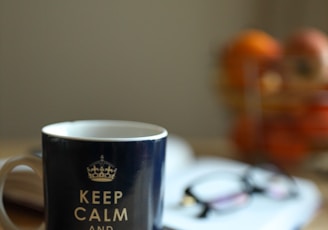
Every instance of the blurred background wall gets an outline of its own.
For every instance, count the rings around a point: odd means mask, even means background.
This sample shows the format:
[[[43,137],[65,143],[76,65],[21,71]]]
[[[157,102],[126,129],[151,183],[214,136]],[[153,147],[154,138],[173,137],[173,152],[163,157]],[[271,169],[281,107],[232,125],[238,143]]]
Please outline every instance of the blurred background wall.
[[[213,85],[214,54],[218,47],[235,33],[244,28],[253,26],[266,29],[275,35],[282,36],[290,28],[304,22],[296,19],[302,16],[304,9],[291,7],[306,5],[307,14],[317,15],[311,23],[321,23],[328,18],[319,18],[318,10],[324,15],[324,8],[304,0],[279,0],[270,2],[257,0],[97,0],[64,0],[51,1],[41,0],[0,0],[0,138],[38,136],[42,126],[49,123],[66,120],[85,119],[124,119],[144,121],[164,125],[170,132],[186,136],[215,136],[223,134],[228,125],[229,117]],[[292,14],[296,16],[292,21],[288,21]],[[289,8],[287,12],[282,6],[286,4]],[[320,4],[328,5],[322,0]]]
[[[269,1],[257,0],[253,3],[256,7],[256,21],[258,21],[261,28],[276,36],[277,37],[282,39],[286,37],[288,33],[300,27],[316,27],[322,30],[326,33],[328,32],[328,16],[327,12],[328,2],[325,0],[277,0]]]

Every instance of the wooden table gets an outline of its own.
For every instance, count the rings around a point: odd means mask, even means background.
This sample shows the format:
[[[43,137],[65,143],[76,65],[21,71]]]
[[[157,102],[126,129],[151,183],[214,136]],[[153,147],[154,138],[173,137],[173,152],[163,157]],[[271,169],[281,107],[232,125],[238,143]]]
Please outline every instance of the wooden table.
[[[328,230],[328,178],[323,178],[316,174],[302,169],[297,169],[293,171],[294,175],[309,179],[315,182],[322,193],[323,199],[323,204],[315,217],[310,224],[303,229],[305,230]],[[222,156],[232,158],[236,157],[232,153],[234,152],[230,145],[226,142],[217,138],[210,139],[190,138],[188,140],[197,155],[201,155]],[[36,137],[31,139],[7,140],[0,140],[0,157],[7,157],[22,154],[27,154],[31,151],[40,148],[40,141]],[[40,224],[43,220],[43,214],[29,210],[13,205],[7,205],[7,210],[11,218],[18,226],[34,228]],[[0,226],[0,230],[3,230]]]

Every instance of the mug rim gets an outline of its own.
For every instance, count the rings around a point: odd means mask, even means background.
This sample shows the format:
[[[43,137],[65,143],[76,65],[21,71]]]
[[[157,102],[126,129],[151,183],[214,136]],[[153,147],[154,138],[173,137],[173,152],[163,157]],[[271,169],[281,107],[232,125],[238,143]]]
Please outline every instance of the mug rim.
[[[128,141],[135,141],[158,140],[167,137],[168,133],[166,129],[160,126],[154,124],[142,122],[135,121],[121,120],[75,120],[73,121],[67,121],[54,123],[47,125],[42,128],[42,134],[65,139],[87,141],[115,141],[119,142]],[[74,127],[84,128],[101,128],[115,128],[117,129],[128,128],[134,131],[138,131],[134,135],[110,136],[102,135],[76,134],[68,133],[68,128]]]

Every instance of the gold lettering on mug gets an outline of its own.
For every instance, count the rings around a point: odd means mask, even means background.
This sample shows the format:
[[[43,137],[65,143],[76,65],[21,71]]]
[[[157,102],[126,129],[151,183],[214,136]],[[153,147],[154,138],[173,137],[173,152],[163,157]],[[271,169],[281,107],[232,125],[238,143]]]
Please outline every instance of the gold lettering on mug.
[[[74,215],[77,220],[82,221],[86,220],[86,217],[82,215],[85,213],[86,209],[82,207],[77,207],[74,211]],[[81,215],[83,216],[80,216]]]
[[[102,222],[118,222],[127,221],[128,219],[127,210],[126,208],[120,209],[116,208],[111,212],[106,208],[105,208],[101,210],[94,208],[90,211],[82,207],[77,207],[74,211],[74,215],[77,220],[80,221],[84,221],[88,220],[89,222],[93,221]]]
[[[86,190],[79,190],[79,201],[80,205],[74,209],[74,216],[77,221],[84,222],[91,222],[94,224],[91,224],[89,230],[113,230],[113,227],[108,224],[111,222],[119,222],[128,221],[128,212],[127,208],[118,207],[117,205],[123,197],[123,192],[118,190],[114,191]],[[100,159],[90,164],[87,168],[88,178],[92,181],[98,183],[111,182],[116,178],[117,169],[114,165],[104,159],[104,155],[100,155]],[[98,223],[95,226],[94,223]]]
[[[114,203],[117,204],[119,199],[121,199],[123,197],[123,193],[120,191],[115,191],[114,194]]]
[[[88,204],[89,203],[86,197],[86,195],[88,192],[88,190],[85,191],[81,190],[80,191],[80,203],[84,203]]]
[[[121,199],[123,196],[123,195],[122,191],[113,191],[115,192],[109,191],[96,191],[98,190],[92,191],[91,192],[88,190],[80,190],[80,203],[83,204],[89,204],[91,200],[91,204],[117,204],[120,198]]]
[[[113,227],[111,226],[98,226],[94,227],[96,226],[91,226],[89,230],[113,230]]]
[[[80,190],[80,195],[79,200],[81,206],[75,208],[74,212],[74,216],[76,220],[81,221],[86,221],[93,222],[91,221],[100,222],[117,222],[128,221],[128,213],[126,208],[120,208],[122,209],[116,208],[112,209],[104,208],[97,208],[87,209],[84,205],[88,204],[97,205],[116,205],[123,196],[123,191],[102,191],[96,190],[92,191],[86,190]]]

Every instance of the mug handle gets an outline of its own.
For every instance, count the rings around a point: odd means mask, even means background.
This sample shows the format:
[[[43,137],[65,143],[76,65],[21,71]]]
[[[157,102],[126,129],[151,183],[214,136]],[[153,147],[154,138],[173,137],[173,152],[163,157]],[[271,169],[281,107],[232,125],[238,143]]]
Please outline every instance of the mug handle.
[[[0,170],[0,223],[5,230],[19,230],[19,228],[11,221],[6,212],[3,202],[3,193],[6,180],[8,176],[15,167],[19,165],[25,165],[31,168],[42,181],[43,176],[42,171],[42,161],[40,158],[29,156],[19,156],[17,157],[13,157],[6,161]],[[45,230],[45,226],[44,222],[36,229],[39,230]]]

